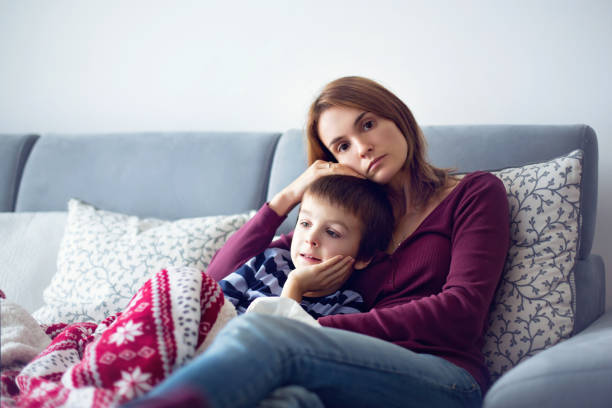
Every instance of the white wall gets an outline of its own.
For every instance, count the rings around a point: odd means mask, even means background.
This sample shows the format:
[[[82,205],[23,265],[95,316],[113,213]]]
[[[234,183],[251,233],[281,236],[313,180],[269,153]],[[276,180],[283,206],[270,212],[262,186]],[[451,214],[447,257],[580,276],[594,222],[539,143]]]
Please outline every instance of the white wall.
[[[371,77],[386,85],[406,101],[422,124],[498,123],[545,124],[587,123],[599,134],[600,164],[599,209],[594,251],[603,255],[608,269],[607,307],[612,309],[612,180],[608,177],[612,172],[612,2],[607,0],[469,1],[322,1],[314,0],[240,1],[67,1],[0,0],[0,132],[81,132],[163,130],[247,130],[280,131],[303,126],[307,105],[326,82],[339,76],[355,74]]]

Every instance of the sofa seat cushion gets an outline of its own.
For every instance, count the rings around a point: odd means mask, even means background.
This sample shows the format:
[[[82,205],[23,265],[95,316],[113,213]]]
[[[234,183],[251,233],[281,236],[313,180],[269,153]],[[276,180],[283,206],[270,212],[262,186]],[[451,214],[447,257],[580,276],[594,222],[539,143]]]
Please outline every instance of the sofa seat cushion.
[[[571,407],[610,407],[612,399],[612,355],[609,348],[612,343],[612,311],[609,311],[582,332],[554,347],[546,350],[509,371],[490,388],[485,397],[483,408],[518,408],[529,407],[548,408]]]

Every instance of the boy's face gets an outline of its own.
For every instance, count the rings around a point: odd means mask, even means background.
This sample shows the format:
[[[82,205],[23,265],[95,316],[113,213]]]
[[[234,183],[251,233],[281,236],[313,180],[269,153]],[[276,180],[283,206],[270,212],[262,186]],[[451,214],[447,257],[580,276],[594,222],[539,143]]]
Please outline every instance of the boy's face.
[[[303,198],[301,205],[297,224],[295,228],[291,246],[291,258],[296,268],[320,263],[336,255],[350,256],[356,259],[362,235],[363,224],[356,216],[339,207],[331,205],[327,200],[323,200],[306,193]],[[354,267],[360,269],[361,261],[356,261]]]

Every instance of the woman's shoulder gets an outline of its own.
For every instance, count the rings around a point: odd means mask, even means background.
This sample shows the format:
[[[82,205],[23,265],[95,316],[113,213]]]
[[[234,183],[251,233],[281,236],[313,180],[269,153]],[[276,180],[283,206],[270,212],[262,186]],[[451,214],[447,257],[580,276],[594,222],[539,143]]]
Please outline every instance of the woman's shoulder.
[[[502,204],[507,203],[507,197],[506,188],[501,180],[493,174],[485,171],[477,171],[465,174],[459,181],[456,189],[459,196],[463,199],[470,199],[479,198],[482,200]]]
[[[483,171],[476,171],[456,176],[459,178],[457,188],[465,190],[477,190],[485,188],[488,188],[505,192],[505,188],[501,179],[489,172]]]
[[[498,177],[491,173],[486,171],[479,170],[468,173],[456,174],[455,176],[459,178],[460,183],[464,182],[468,182],[473,183],[473,182],[486,183],[495,183],[498,181],[502,182]]]
[[[507,201],[506,189],[502,181],[492,173],[484,171],[476,171],[457,176],[459,177],[458,183],[451,194],[459,201],[471,200],[475,198],[479,198],[486,201],[499,201],[503,204],[503,200]]]

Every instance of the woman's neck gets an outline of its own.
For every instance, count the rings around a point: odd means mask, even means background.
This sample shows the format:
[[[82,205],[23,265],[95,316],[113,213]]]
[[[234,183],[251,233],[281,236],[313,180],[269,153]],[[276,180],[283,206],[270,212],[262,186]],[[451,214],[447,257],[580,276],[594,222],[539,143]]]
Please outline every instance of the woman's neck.
[[[430,196],[428,200],[421,205],[415,206],[412,201],[410,194],[411,190],[409,180],[401,184],[396,184],[394,189],[390,184],[389,186],[394,209],[395,221],[395,226],[390,244],[387,252],[391,254],[400,246],[402,242],[414,232],[424,220],[440,203],[452,190],[458,183],[458,179],[453,179]]]
[[[388,186],[396,220],[402,218],[407,214],[413,213],[415,211],[411,199],[411,185],[409,177],[407,173],[401,172],[388,184]]]

